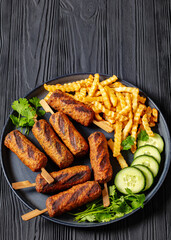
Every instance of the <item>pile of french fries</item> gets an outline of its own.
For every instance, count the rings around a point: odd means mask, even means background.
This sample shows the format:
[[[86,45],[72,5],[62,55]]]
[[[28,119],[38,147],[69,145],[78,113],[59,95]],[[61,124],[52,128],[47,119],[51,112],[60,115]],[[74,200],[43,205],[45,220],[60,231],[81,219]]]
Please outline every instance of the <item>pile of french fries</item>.
[[[121,154],[122,147],[121,145],[122,141],[126,139],[129,134],[135,139],[134,144],[131,149],[132,153],[136,152],[137,139],[137,135],[140,130],[145,130],[149,136],[153,136],[153,131],[150,129],[155,125],[158,120],[158,113],[157,109],[145,105],[146,98],[139,95],[139,89],[134,87],[128,87],[122,84],[115,75],[105,80],[100,81],[100,77],[98,73],[91,75],[86,79],[70,83],[51,85],[44,84],[44,88],[49,92],[45,98],[46,101],[55,90],[59,89],[64,92],[65,92],[71,96],[75,99],[88,105],[92,108],[95,113],[95,118],[94,123],[100,127],[108,132],[114,131],[114,142],[111,138],[108,142],[109,147],[113,150],[113,156],[116,157],[122,169],[123,168],[128,166],[126,162]]]

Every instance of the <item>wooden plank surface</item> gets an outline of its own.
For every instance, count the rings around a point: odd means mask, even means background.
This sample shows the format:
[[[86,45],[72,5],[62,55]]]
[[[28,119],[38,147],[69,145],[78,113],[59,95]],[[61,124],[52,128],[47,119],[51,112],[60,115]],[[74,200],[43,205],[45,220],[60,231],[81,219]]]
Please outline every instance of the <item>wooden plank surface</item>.
[[[171,15],[171,2],[167,0],[163,1],[141,0],[60,0],[1,0],[1,65],[0,110],[1,114],[0,125],[1,130],[11,110],[11,103],[37,86],[48,80],[60,75],[79,72],[97,72],[117,75],[121,78],[135,84],[143,90],[152,98],[162,111],[170,128],[171,100]],[[0,168],[0,240],[19,240],[24,238],[25,240],[38,239],[44,240],[48,239],[73,240],[90,239],[109,240],[113,239],[140,240],[166,240],[171,239],[171,172],[169,172],[165,181],[161,188],[152,200],[140,211],[125,220],[98,229],[80,229],[68,227],[52,223],[39,217],[28,222],[23,222],[20,216],[29,210],[25,206],[11,191]]]

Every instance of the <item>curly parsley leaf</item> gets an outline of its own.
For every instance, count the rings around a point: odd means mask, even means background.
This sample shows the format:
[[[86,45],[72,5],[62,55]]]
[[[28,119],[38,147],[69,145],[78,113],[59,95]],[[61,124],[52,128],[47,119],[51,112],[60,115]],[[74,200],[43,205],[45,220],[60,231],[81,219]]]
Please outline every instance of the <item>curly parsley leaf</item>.
[[[145,130],[141,130],[139,134],[138,135],[138,140],[146,141],[150,138],[149,137]]]
[[[135,137],[134,139],[131,135],[129,136],[124,140],[123,140],[121,144],[123,148],[123,150],[127,150],[131,149],[132,145],[134,145],[135,139]]]

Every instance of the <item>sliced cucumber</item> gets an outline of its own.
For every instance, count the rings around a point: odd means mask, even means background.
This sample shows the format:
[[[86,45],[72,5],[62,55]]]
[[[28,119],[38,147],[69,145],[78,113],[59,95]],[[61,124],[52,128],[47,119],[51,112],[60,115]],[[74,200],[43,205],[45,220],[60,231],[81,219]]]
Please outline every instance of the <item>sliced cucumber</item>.
[[[155,132],[153,137],[148,137],[150,138],[146,141],[138,140],[138,148],[145,145],[151,145],[155,147],[159,150],[160,154],[163,150],[164,146],[164,142],[162,138],[159,134],[156,133]]]
[[[141,146],[143,147],[138,148],[134,155],[134,159],[139,156],[144,155],[148,155],[154,157],[158,162],[159,164],[161,160],[161,156],[157,148],[153,146],[147,145],[145,146]]]
[[[141,155],[143,156],[137,156],[139,157],[135,158],[131,165],[132,166],[138,165],[140,164],[146,166],[150,169],[154,176],[155,178],[158,173],[159,169],[159,165],[156,159],[151,156],[145,155]]]
[[[149,168],[143,165],[137,165],[133,166],[141,170],[143,173],[145,177],[146,181],[146,185],[143,191],[145,191],[149,189],[152,185],[154,181],[154,179],[153,174]]]
[[[115,177],[115,185],[116,187],[121,193],[126,194],[127,194],[126,188],[128,188],[134,193],[138,193],[143,190],[146,185],[146,181],[144,176],[142,172],[136,168],[134,167],[126,167],[118,172]]]

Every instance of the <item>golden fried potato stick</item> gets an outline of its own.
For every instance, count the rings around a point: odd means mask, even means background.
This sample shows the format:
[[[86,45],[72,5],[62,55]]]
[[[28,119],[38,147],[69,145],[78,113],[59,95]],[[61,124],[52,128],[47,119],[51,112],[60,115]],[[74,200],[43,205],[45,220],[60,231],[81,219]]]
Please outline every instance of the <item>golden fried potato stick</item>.
[[[130,133],[132,126],[133,121],[132,118],[130,119],[129,120],[125,126],[122,133],[122,140],[125,140],[129,133]]]
[[[152,137],[154,136],[154,134],[149,125],[147,117],[147,114],[144,114],[142,118],[142,123],[144,127],[144,128],[149,136]]]
[[[116,95],[120,102],[121,107],[123,110],[126,106],[125,98],[123,94],[119,92],[116,92]]]
[[[152,109],[153,121],[156,122],[158,121],[158,110],[154,108]]]
[[[136,149],[136,144],[137,132],[138,126],[140,119],[141,116],[143,112],[146,108],[146,106],[141,104],[139,104],[139,105],[136,112],[134,116],[134,120],[131,132],[131,136],[135,139],[134,144],[131,149],[132,152],[134,153]]]
[[[101,93],[105,107],[110,110],[111,108],[111,103],[109,99],[109,97],[103,86],[102,86],[99,82],[98,87]]]
[[[62,85],[61,84],[51,85],[44,84],[45,91],[46,90],[52,92],[53,92],[58,89],[62,91],[63,92],[65,92],[65,87]]]
[[[100,113],[95,113],[95,119],[98,121],[102,121],[104,119],[98,114]]]
[[[121,153],[120,155],[116,157],[119,164],[121,168],[122,169],[126,167],[128,167],[128,165],[126,161],[122,155]],[[109,139],[108,141],[108,145],[111,150],[113,151],[113,149],[114,143],[112,139]]]
[[[113,155],[115,157],[119,156],[120,154],[121,149],[122,133],[122,122],[117,121],[115,125],[115,129],[114,140]]]
[[[94,80],[90,89],[89,93],[87,94],[91,97],[94,96],[95,93],[98,88],[99,78],[99,74],[98,73],[94,75]]]
[[[105,108],[104,105],[103,105],[99,102],[95,101],[94,104],[95,109],[97,109],[102,110],[100,111],[106,114],[106,115],[112,118],[115,118],[115,113]]]
[[[101,82],[102,87],[103,86],[106,86],[111,84],[117,81],[118,80],[117,76],[113,75],[113,76]]]
[[[117,102],[117,98],[115,94],[113,88],[112,90],[109,86],[105,86],[105,90],[106,90],[109,96],[111,102],[114,108],[115,106],[116,108]]]
[[[45,97],[44,100],[47,101],[51,95],[52,93],[53,92],[49,92]]]
[[[146,98],[142,96],[139,95],[138,97],[138,101],[143,104],[145,104],[146,100]]]

